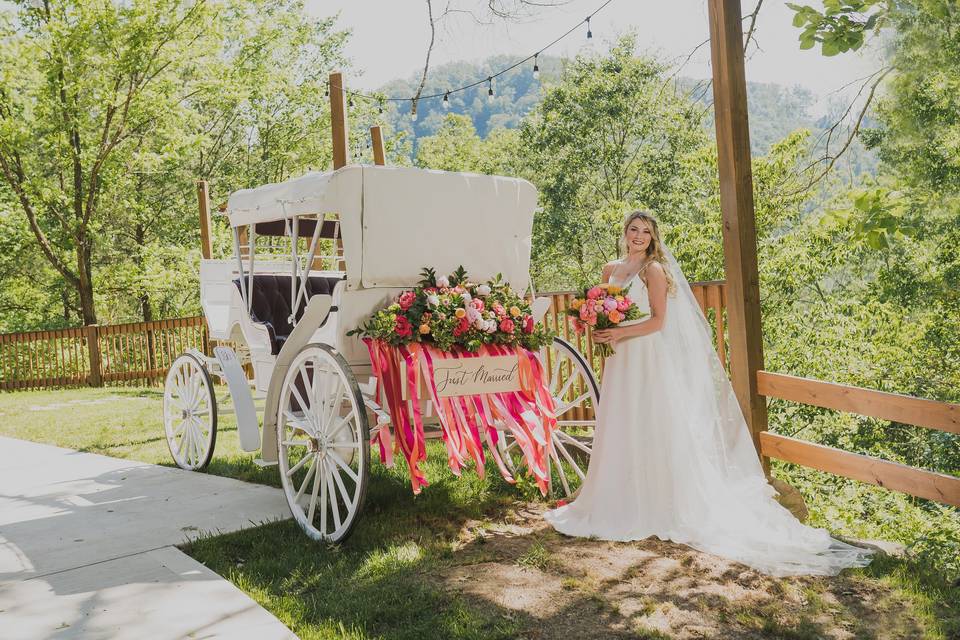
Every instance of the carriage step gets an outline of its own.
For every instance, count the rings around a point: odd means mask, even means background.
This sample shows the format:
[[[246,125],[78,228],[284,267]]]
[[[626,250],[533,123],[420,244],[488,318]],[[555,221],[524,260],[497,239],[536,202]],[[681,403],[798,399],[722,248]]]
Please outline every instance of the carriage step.
[[[257,466],[261,468],[265,468],[279,465],[275,460],[274,462],[270,462],[266,461],[261,458],[255,458],[253,462]]]

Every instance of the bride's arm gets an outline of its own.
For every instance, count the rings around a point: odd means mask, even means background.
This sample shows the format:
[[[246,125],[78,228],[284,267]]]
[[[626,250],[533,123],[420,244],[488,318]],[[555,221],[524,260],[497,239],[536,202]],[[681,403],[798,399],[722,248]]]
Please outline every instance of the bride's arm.
[[[623,327],[619,327],[593,332],[594,340],[598,342],[609,342],[631,337],[647,335],[659,331],[662,327],[666,317],[666,309],[667,283],[663,268],[659,263],[653,262],[646,269],[645,278],[650,306],[650,314],[647,319],[634,325]]]

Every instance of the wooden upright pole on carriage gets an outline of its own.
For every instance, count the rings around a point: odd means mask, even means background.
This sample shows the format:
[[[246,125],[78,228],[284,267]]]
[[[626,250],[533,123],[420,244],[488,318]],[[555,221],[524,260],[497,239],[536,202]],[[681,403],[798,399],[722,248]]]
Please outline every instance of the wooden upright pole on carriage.
[[[758,392],[757,372],[764,369],[755,219],[745,77],[741,4],[740,0],[708,0],[711,44],[714,102],[726,278],[728,294],[728,320],[730,347],[730,368],[733,387],[751,432],[759,456],[760,452],[759,434],[767,430],[767,409],[765,400]],[[765,472],[769,473],[769,458],[761,457]]]
[[[212,242],[210,233],[211,223],[210,210],[209,187],[207,181],[201,180],[197,182],[197,191],[199,208],[200,224],[201,252],[202,258],[207,259],[211,259],[212,255]]]
[[[333,150],[333,170],[346,166],[348,162],[349,140],[349,135],[347,119],[346,94],[344,90],[343,75],[339,72],[334,72],[329,75],[329,95],[331,114],[332,142]]]
[[[383,141],[381,129],[379,125],[375,125],[370,128],[374,164],[378,166],[385,166],[385,158]]]

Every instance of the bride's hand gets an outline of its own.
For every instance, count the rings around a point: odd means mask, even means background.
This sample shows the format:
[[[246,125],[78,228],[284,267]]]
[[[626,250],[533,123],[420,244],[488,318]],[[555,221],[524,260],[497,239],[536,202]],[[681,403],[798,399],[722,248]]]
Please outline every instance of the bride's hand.
[[[610,328],[608,329],[598,330],[593,332],[593,341],[597,343],[612,343],[619,339],[619,330],[615,328]]]

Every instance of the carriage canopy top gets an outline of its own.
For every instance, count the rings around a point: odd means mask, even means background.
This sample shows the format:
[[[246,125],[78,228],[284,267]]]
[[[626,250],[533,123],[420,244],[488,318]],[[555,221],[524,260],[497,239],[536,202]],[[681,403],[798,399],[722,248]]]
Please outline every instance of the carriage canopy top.
[[[537,205],[537,191],[528,181],[512,178],[411,168],[351,165],[332,172],[312,173],[284,182],[236,192],[228,199],[227,212],[232,226],[256,225],[258,233],[275,223],[308,214],[337,214],[344,247],[348,284],[351,288],[406,287],[416,283],[423,266],[435,267],[439,275],[450,273],[462,264],[474,280],[485,280],[499,273],[518,290],[527,288],[533,215]],[[300,237],[313,233],[313,225],[298,228]],[[326,224],[321,235],[328,238]]]

